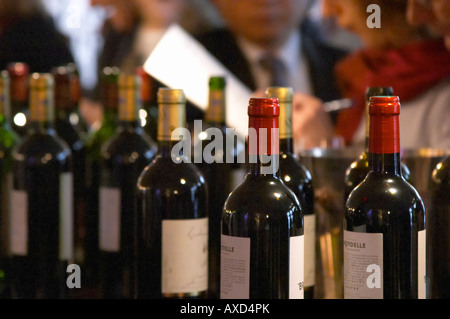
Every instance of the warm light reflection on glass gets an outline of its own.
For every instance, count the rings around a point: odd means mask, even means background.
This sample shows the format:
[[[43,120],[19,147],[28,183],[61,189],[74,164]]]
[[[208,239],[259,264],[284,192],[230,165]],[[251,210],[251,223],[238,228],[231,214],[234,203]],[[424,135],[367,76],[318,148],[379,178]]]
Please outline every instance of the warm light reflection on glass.
[[[147,121],[146,119],[148,114],[147,115],[147,111],[143,109],[140,109],[139,112],[139,116],[142,128],[143,127],[146,125]]]
[[[203,131],[204,132],[200,132],[199,135],[199,139],[202,140],[206,140],[208,136],[208,135],[207,133]]]
[[[393,188],[390,188],[389,191],[392,195],[395,195],[397,193],[397,189]]]
[[[17,113],[14,117],[14,119],[13,120],[16,125],[21,127],[25,126],[27,121],[26,117],[24,113]]]
[[[284,178],[285,181],[288,182],[291,180],[291,179],[289,175],[286,175]]]
[[[186,185],[186,180],[182,178],[180,179],[180,183],[184,185],[185,183]]]
[[[282,196],[278,193],[274,193],[274,196],[278,199]]]

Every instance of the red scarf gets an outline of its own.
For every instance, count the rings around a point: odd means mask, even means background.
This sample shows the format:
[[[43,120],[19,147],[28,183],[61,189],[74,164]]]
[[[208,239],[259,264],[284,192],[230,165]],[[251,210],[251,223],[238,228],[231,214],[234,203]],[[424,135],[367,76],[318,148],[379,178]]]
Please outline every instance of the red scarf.
[[[364,49],[353,54],[338,63],[336,70],[339,86],[344,97],[354,99],[354,106],[339,113],[336,126],[336,133],[343,136],[348,145],[351,141],[353,136],[364,116],[365,108],[365,92],[367,87],[374,86],[393,86],[394,94],[400,97],[401,102],[412,100],[432,87],[450,75],[450,54],[446,49],[442,39],[410,44],[401,48],[389,50],[374,50]]]

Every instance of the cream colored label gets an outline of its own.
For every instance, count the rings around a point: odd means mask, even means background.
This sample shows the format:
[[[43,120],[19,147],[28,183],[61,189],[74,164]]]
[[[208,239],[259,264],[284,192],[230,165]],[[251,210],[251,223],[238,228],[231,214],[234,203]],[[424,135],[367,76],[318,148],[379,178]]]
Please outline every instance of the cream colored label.
[[[238,237],[223,235],[221,235],[221,266],[220,270],[221,274],[220,297],[222,299],[249,299],[250,289],[250,238],[246,237]]]
[[[315,282],[315,244],[316,240],[315,236],[316,232],[316,218],[315,213],[311,215],[304,215],[304,230],[305,252],[305,260],[304,264],[305,270],[305,287],[309,287],[314,286]]]
[[[418,232],[418,298],[421,299],[426,299],[426,230],[423,230]]]
[[[120,233],[120,226],[121,216],[120,212],[121,208],[121,193],[119,188],[101,187],[99,191],[100,202],[99,217],[99,245],[101,250],[109,252],[118,252],[120,249],[120,242],[121,238]]]
[[[60,175],[60,260],[66,261],[72,261],[73,257],[74,233],[73,218],[74,220],[73,209],[73,174],[69,172]]]
[[[199,218],[201,219],[178,220],[162,220],[162,272],[161,289],[163,294],[170,294],[200,292],[208,290],[208,218]]]
[[[289,299],[304,299],[304,235],[298,236],[290,237],[289,266]]]
[[[26,256],[28,253],[28,195],[26,191],[14,190],[11,193],[11,200],[10,223],[10,251],[12,255],[22,256]]]
[[[182,140],[182,136],[177,137],[172,135],[173,131],[178,128],[186,128],[186,121],[185,104],[175,104],[159,104],[158,123],[158,141],[178,141]]]
[[[343,240],[344,238],[344,299],[383,299],[383,233],[369,233],[355,232],[344,230]]]

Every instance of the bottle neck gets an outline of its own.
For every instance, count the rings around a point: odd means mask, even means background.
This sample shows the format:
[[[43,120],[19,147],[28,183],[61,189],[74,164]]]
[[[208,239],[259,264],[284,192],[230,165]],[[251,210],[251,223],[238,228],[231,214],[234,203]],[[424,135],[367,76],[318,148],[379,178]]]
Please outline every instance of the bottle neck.
[[[286,154],[290,153],[293,154],[293,139],[291,138],[280,138],[280,144],[279,146],[280,154]]]
[[[280,143],[279,148],[281,154],[293,153],[292,124],[292,102],[288,102],[280,101],[279,105],[280,105],[279,125]]]
[[[401,162],[400,149],[399,126],[399,115],[390,115],[378,114],[370,116],[369,149],[369,164],[372,171],[379,173],[401,175]]]
[[[389,154],[379,153],[370,153],[369,158],[369,163],[371,170],[377,173],[395,175],[402,176],[401,169],[401,158],[400,153],[393,153]]]
[[[40,131],[45,131],[53,129],[54,115],[54,101],[52,93],[52,87],[40,87],[31,89],[30,94],[30,108],[29,106],[30,116],[29,129],[31,132]]]
[[[259,117],[255,116],[249,116],[249,123],[248,149],[249,161],[249,173],[255,176],[259,176],[264,175],[269,176],[278,177],[280,144],[278,121],[278,117],[270,116],[263,116]]]
[[[207,110],[205,114],[205,119],[208,124],[215,126],[224,126],[225,122],[225,93],[223,89],[210,89],[209,94],[209,105]]]

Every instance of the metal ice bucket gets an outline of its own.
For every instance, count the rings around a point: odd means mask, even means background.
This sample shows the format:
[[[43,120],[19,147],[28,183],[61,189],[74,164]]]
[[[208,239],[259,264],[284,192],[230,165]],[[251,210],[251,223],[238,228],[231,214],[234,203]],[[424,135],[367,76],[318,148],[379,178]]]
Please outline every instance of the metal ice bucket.
[[[344,181],[345,173],[351,163],[357,159],[361,151],[357,149],[344,148],[332,149],[315,148],[311,150],[305,150],[297,153],[299,160],[312,174],[315,197],[316,229],[316,280],[314,297],[320,299],[343,299],[343,219],[345,208],[344,189],[345,185]],[[419,149],[402,151],[402,159],[409,168],[411,175],[411,182],[423,199],[425,207],[429,206],[429,185],[432,172],[436,165],[449,152],[433,149]],[[427,231],[427,237],[432,233]],[[427,243],[432,242],[427,239]]]
[[[312,176],[315,196],[314,206],[316,217],[316,268],[314,298],[319,299],[339,299],[343,298],[343,282],[342,278],[343,266],[343,220],[345,205],[344,196],[344,182],[345,172],[350,165],[358,156],[360,152],[351,149],[341,148],[334,149],[314,148],[316,149],[302,151],[298,152],[298,157],[300,161],[310,172]]]

